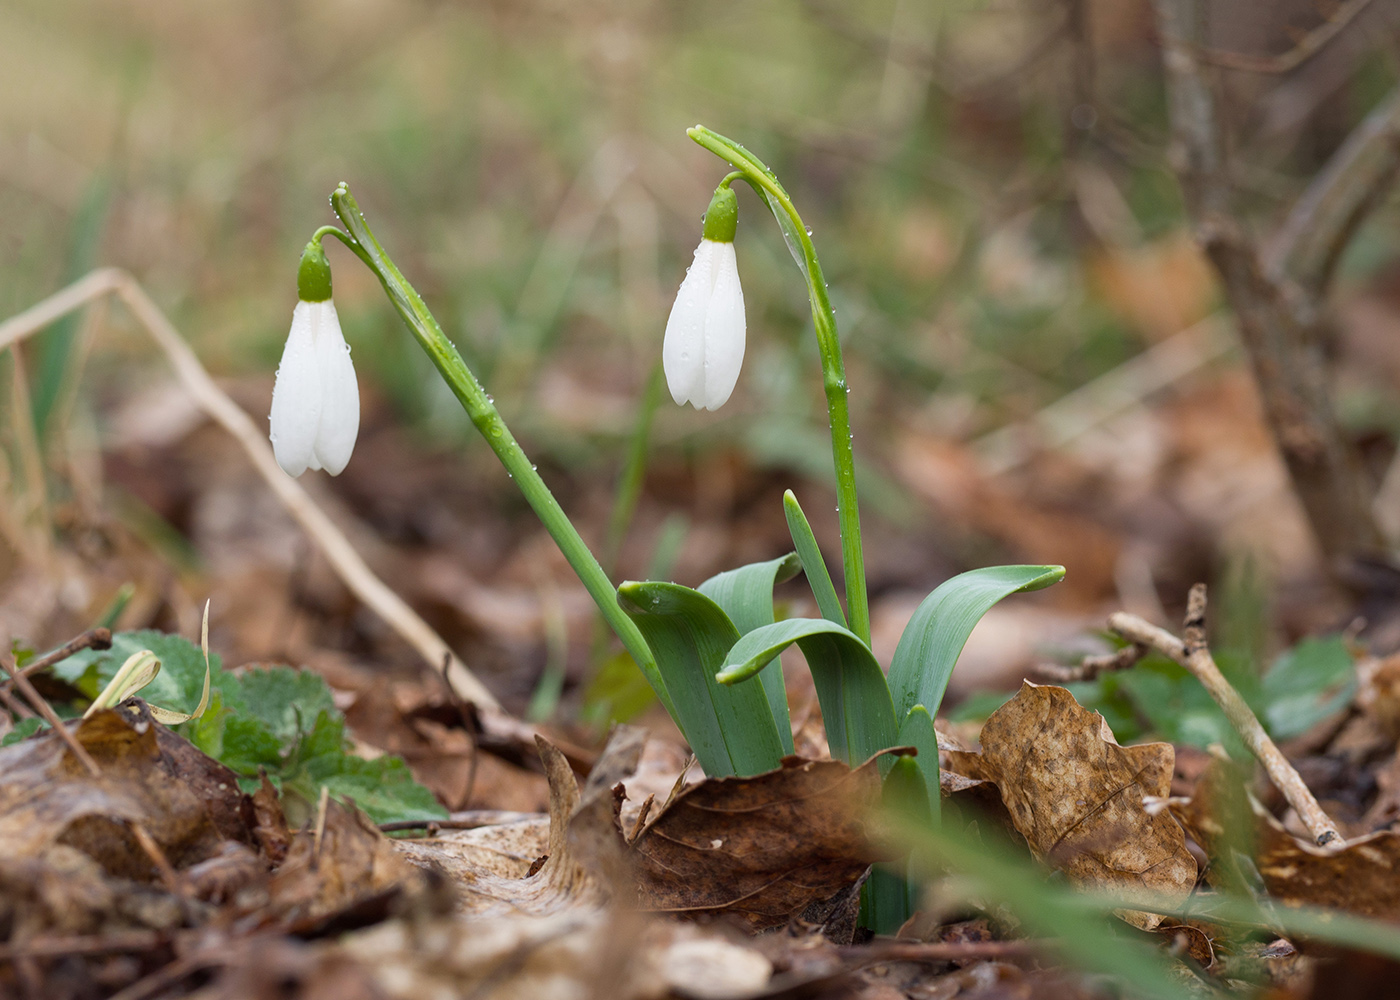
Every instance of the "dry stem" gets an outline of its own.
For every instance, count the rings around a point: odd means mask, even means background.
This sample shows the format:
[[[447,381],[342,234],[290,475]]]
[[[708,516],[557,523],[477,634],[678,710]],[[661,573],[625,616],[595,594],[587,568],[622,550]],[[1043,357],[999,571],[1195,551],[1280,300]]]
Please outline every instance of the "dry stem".
[[[1120,612],[1109,617],[1109,628],[1131,641],[1157,650],[1187,669],[1203,685],[1300,818],[1318,845],[1341,844],[1340,833],[1292,766],[1278,749],[1248,705],[1219,670],[1205,641],[1206,586],[1198,583],[1190,591],[1183,641],[1134,615]]]
[[[0,351],[49,325],[55,320],[104,295],[116,294],[168,357],[180,381],[204,411],[234,437],[273,492],[312,539],[345,585],[436,669],[445,662],[448,679],[463,697],[486,709],[499,710],[499,703],[434,630],[372,571],[336,524],[314,502],[302,486],[278,467],[266,437],[245,411],[217,386],[177,330],[132,276],[117,268],[98,269],[0,325]]]

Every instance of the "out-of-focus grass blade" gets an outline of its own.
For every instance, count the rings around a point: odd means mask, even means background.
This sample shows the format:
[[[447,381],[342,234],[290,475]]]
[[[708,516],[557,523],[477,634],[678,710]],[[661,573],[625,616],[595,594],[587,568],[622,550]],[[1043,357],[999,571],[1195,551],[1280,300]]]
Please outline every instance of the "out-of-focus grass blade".
[[[698,587],[699,592],[715,601],[727,614],[741,636],[758,628],[774,623],[773,590],[776,584],[792,579],[801,569],[800,558],[795,553],[770,561],[752,564],[721,573],[707,580]],[[789,707],[780,664],[776,659],[758,675],[787,755],[794,753]]]
[[[616,571],[619,553],[635,512],[645,477],[651,429],[656,411],[662,398],[662,367],[658,360],[651,373],[638,406],[633,431],[629,440],[627,456],[618,480],[614,502],[607,530],[601,563],[610,575]]]
[[[917,705],[906,714],[900,725],[897,740],[898,745],[915,747],[918,752],[915,765],[923,783],[922,793],[931,822],[939,822],[941,800],[937,740],[933,719],[927,708],[921,705]]]
[[[637,625],[652,650],[675,709],[675,719],[708,776],[749,776],[777,768],[785,749],[761,685],[722,686],[714,679],[730,648],[739,638],[738,631],[720,606],[699,592],[674,583],[626,582],[617,590],[621,604]]]
[[[73,312],[56,321],[36,338],[38,346],[36,378],[31,401],[35,430],[39,441],[44,443],[50,421],[69,387],[75,345],[82,312]],[[110,201],[111,183],[106,173],[99,173],[90,183],[79,205],[72,224],[69,256],[66,267],[66,282],[76,281],[94,268],[101,243]]]
[[[989,609],[1004,597],[1017,592],[1039,590],[1063,579],[1065,569],[1059,566],[1012,565],[982,568],[963,573],[943,583],[918,606],[900,639],[889,671],[889,683],[896,710],[902,720],[916,704],[925,706],[931,714],[936,714],[957,658],[976,624]]]
[[[809,523],[792,490],[787,490],[784,495],[784,509],[791,536],[822,617],[845,627],[847,623],[839,598]]]
[[[738,683],[753,676],[789,646],[797,642],[811,670],[821,706],[828,740],[833,755],[854,767],[895,744],[896,730],[890,693],[879,664],[867,645],[845,627],[823,619],[791,619],[756,629],[739,639],[728,651],[717,679],[723,684],[745,686]]]
[[[1085,902],[1094,899],[1075,890],[1048,884],[1042,871],[986,844],[977,844],[951,830],[931,827],[912,815],[902,815],[892,810],[898,830],[912,846],[911,866],[916,876],[937,877],[950,870],[956,873],[966,896],[1001,904],[1018,916],[1026,933],[1045,938],[1047,951],[1058,952],[1064,959],[1082,969],[1116,977],[1128,985],[1127,995],[1155,1000],[1183,1000],[1198,995],[1187,990],[1161,952],[1138,937],[1110,915],[1110,907],[1103,904],[1097,912]]]

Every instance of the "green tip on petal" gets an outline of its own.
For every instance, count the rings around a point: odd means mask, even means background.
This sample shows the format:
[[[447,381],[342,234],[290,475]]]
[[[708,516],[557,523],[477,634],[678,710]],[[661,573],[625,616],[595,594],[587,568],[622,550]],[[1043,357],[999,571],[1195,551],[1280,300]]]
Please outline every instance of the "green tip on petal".
[[[298,293],[300,301],[311,302],[328,301],[332,296],[332,282],[330,266],[319,239],[313,239],[306,247],[302,255],[298,271]]]
[[[703,239],[724,243],[733,243],[737,227],[737,197],[727,183],[722,183],[716,190],[704,218]]]

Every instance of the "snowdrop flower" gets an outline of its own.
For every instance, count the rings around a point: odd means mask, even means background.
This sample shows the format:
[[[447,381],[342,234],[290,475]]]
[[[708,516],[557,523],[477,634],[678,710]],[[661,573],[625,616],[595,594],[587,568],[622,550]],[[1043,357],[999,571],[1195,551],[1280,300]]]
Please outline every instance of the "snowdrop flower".
[[[310,468],[338,475],[348,463],[357,437],[360,405],[356,376],[331,297],[331,270],[318,240],[313,240],[304,251],[298,273],[299,301],[293,313],[292,324],[277,373],[270,415],[271,429],[270,438],[278,465],[291,476],[298,476]]]
[[[704,218],[703,238],[695,252],[693,262],[682,283],[666,324],[663,348],[663,365],[671,395],[677,404],[690,403],[698,409],[716,410],[728,400],[736,383],[743,360],[746,331],[744,306],[733,241],[737,223],[737,198],[726,182],[717,189]]]

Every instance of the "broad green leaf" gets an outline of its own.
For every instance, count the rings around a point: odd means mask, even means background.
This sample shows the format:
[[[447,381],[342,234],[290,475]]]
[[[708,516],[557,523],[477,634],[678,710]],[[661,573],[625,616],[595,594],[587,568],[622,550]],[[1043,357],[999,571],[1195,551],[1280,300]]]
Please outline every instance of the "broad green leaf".
[[[791,536],[822,617],[845,627],[847,623],[840,601],[810,525],[793,492],[789,490],[784,493],[784,509]]]
[[[145,701],[176,711],[192,712],[199,704],[204,688],[206,663],[200,647],[178,635],[152,630],[113,633],[111,647],[107,650],[85,650],[65,659],[51,668],[55,676],[71,683],[90,698],[96,698],[131,656],[143,650],[150,650],[161,662],[161,671],[142,692]],[[212,653],[209,659],[211,688],[227,688],[231,675],[222,671],[219,657]],[[229,690],[224,690],[224,706],[239,710],[241,705]]]
[[[1064,575],[1064,567],[1019,565],[981,568],[961,574],[940,585],[919,605],[901,637],[891,665],[889,683],[896,710],[902,719],[916,705],[924,705],[932,715],[937,712],[956,661],[972,630],[985,613],[1001,599],[1015,592],[1038,590],[1058,582]]]
[[[774,623],[773,592],[775,585],[791,579],[801,570],[800,558],[794,553],[771,561],[752,564],[718,574],[699,585],[698,591],[716,602],[727,614],[741,636],[763,626]],[[780,664],[776,659],[759,676],[786,754],[794,753],[789,708]]]
[[[262,722],[273,736],[284,745],[291,745],[301,735],[310,731],[319,714],[324,711],[337,714],[329,689],[323,679],[315,673],[284,666],[250,669],[239,676],[240,686],[248,715]]]
[[[918,705],[909,711],[900,725],[897,740],[898,745],[915,747],[919,754],[913,759],[923,784],[921,792],[931,822],[939,818],[941,801],[937,738],[933,718],[926,707]]]
[[[882,671],[872,652],[857,636],[839,624],[822,619],[791,619],[751,631],[731,646],[716,679],[725,685],[734,685],[755,675],[792,643],[798,644],[811,670],[822,710],[827,736],[833,755],[855,766],[895,744],[896,728],[889,690]]]
[[[34,717],[19,720],[0,740],[0,747],[7,746],[27,738],[42,729],[49,728],[44,720]]]
[[[603,660],[597,669],[585,692],[580,716],[585,723],[593,726],[604,727],[614,723],[630,721],[657,700],[656,694],[629,654],[621,650]]]
[[[1275,739],[1285,739],[1300,735],[1351,702],[1356,686],[1355,666],[1340,635],[1317,639],[1304,639],[1291,649],[1280,655],[1262,680],[1257,710],[1261,711],[1262,721]]]
[[[288,762],[288,769],[283,779],[283,789],[297,794],[307,808],[317,801],[323,786],[337,799],[350,799],[377,823],[404,820],[443,819],[448,813],[426,789],[416,783],[402,760],[391,755],[368,761],[345,752],[344,720],[333,709],[319,711]]]
[[[731,646],[739,639],[738,631],[720,606],[699,592],[674,583],[626,582],[617,590],[624,609],[636,623],[653,652],[666,688],[673,700],[677,722],[706,773],[711,776],[754,775],[778,767],[785,748],[761,685],[745,685],[731,689],[716,682],[715,676]]]

